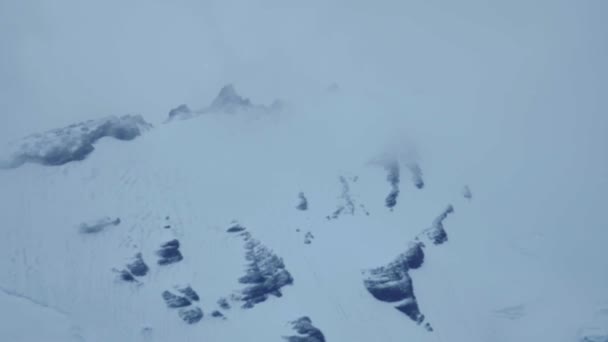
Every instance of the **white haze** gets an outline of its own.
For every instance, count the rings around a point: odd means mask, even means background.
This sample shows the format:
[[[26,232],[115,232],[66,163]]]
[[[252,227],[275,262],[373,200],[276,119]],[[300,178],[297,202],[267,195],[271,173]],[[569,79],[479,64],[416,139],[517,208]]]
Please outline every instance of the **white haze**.
[[[507,269],[502,277],[487,280],[479,294],[481,299],[509,295],[492,291],[494,284],[508,282],[528,295],[521,301],[541,298],[546,291],[574,296],[563,304],[576,315],[590,307],[600,308],[608,302],[608,259],[605,254],[608,237],[608,225],[604,217],[608,187],[608,2],[591,0],[571,1],[302,1],[116,1],[22,1],[0,0],[0,142],[4,143],[32,133],[106,115],[140,113],[160,130],[169,110],[184,102],[194,109],[206,106],[224,84],[233,83],[238,91],[256,103],[271,103],[276,97],[285,101],[289,109],[278,126],[251,125],[260,135],[291,148],[275,150],[277,162],[314,163],[313,169],[345,170],[387,153],[419,160],[430,186],[459,192],[467,183],[475,196],[468,223],[488,230],[474,243],[476,250],[463,258],[465,264],[477,263],[476,269],[500,268],[517,251],[529,256],[519,270]],[[504,247],[493,260],[483,260],[484,247],[498,244]],[[325,90],[335,82],[340,90],[332,95]],[[26,201],[18,192],[10,195]],[[259,133],[279,127],[267,135]]]

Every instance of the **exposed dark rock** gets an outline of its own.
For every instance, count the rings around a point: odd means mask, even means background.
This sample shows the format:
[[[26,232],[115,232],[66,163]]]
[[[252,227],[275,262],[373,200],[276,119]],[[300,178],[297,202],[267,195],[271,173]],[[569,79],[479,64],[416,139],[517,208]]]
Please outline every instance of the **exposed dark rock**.
[[[392,161],[385,164],[385,168],[387,172],[387,180],[391,186],[391,190],[385,200],[385,204],[389,209],[393,209],[396,205],[398,196],[400,192],[399,186],[400,180],[400,169],[398,161]]]
[[[425,231],[428,238],[436,245],[442,244],[448,240],[447,232],[445,230],[442,222],[446,219],[449,214],[453,213],[454,209],[450,204],[444,211],[444,212],[437,217],[434,221],[432,226]]]
[[[119,272],[119,276],[121,280],[128,282],[137,282],[137,281],[130,272],[126,270],[122,270],[120,271]]]
[[[423,189],[425,184],[422,175],[422,171],[418,163],[412,162],[411,162],[407,164],[407,167],[410,171],[412,175],[412,180],[415,186],[419,189]]]
[[[398,191],[400,190],[392,189],[387,196],[385,200],[385,204],[389,209],[393,209],[396,205],[397,203],[397,199],[400,192]]]
[[[220,307],[221,308],[225,310],[229,310],[231,307],[227,299],[225,298],[220,298],[217,303]]]
[[[62,165],[71,162],[84,160],[88,155],[94,151],[94,144],[103,137],[112,137],[119,140],[133,140],[152,126],[139,115],[126,115],[120,117],[112,116],[97,120],[92,120],[49,131],[44,133],[31,135],[10,146],[12,151],[6,160],[0,163],[3,168],[15,168],[27,163],[35,163],[50,166]]]
[[[105,217],[94,221],[82,223],[78,226],[81,233],[87,234],[98,233],[109,227],[119,225],[121,222],[120,218],[113,219],[109,217]]]
[[[204,315],[202,310],[198,307],[191,307],[189,308],[183,308],[179,310],[178,314],[181,319],[185,322],[189,324],[194,324],[198,322],[202,319]]]
[[[185,105],[181,105],[170,111],[168,121],[189,119],[200,115],[213,113],[226,114],[234,114],[241,111],[252,111],[258,113],[272,113],[280,111],[283,107],[283,103],[276,99],[270,106],[254,104],[249,99],[239,95],[233,85],[229,84],[222,87],[214,100],[205,108],[201,110],[192,110]]]
[[[127,264],[127,269],[135,276],[141,277],[145,276],[148,272],[149,268],[144,261],[141,253],[137,253],[135,257],[133,262]]]
[[[421,267],[424,261],[424,244],[421,242],[416,242],[411,244],[406,252],[398,258],[405,263],[409,269],[417,269]]]
[[[239,299],[245,302],[243,308],[250,308],[257,304],[265,301],[271,295],[278,297],[282,296],[281,289],[284,286],[293,284],[293,279],[290,273],[286,270],[282,259],[275,255],[258,241],[252,238],[250,234],[243,235],[245,239],[246,257],[248,263],[245,275],[239,279],[240,283],[249,285],[240,291]]]
[[[159,265],[166,265],[178,262],[183,260],[183,256],[179,250],[180,244],[178,240],[175,239],[161,245],[161,249],[157,250],[157,254],[161,259],[157,260]]]
[[[409,298],[415,298],[413,291],[413,285],[407,269],[403,263],[395,262],[387,266],[370,270],[366,273],[366,277],[364,283],[369,292],[378,300],[391,303],[402,301]]]
[[[304,243],[307,244],[311,244],[313,239],[314,239],[314,235],[310,232],[308,232],[305,234],[305,238]]]
[[[415,295],[412,280],[409,273],[410,270],[417,269],[423,265],[425,256],[424,249],[425,245],[417,238],[415,242],[411,243],[406,251],[398,256],[395,260],[387,265],[369,270],[363,272],[364,276],[364,285],[373,297],[381,301],[389,303],[394,303],[395,308],[406,315],[418,324],[424,323],[425,317],[421,312]],[[426,229],[422,232],[436,245],[440,244],[447,241],[447,235],[443,227],[442,222],[454,210],[450,205],[444,212],[435,219],[432,227]],[[426,330],[433,331],[432,326],[427,322],[424,326]]]
[[[171,225],[166,225],[162,228],[166,229],[170,229],[171,227]]]
[[[424,320],[424,315],[422,315],[419,309],[418,304],[415,297],[413,297],[405,300],[399,304],[395,306],[396,309],[402,312],[408,316],[412,320],[419,324],[421,324]]]
[[[218,318],[225,318],[225,316],[219,311],[216,310],[211,313],[212,318],[213,317]]]
[[[208,110],[215,111],[220,111],[229,113],[233,113],[235,111],[239,108],[247,108],[253,106],[250,100],[246,98],[240,96],[236,91],[233,85],[229,84],[221,88],[220,92],[210,105]]]
[[[186,307],[190,305],[191,305],[191,301],[185,297],[179,296],[172,293],[168,291],[163,291],[162,296],[166,304],[169,308],[179,308]]]
[[[241,232],[245,230],[246,230],[246,228],[238,224],[236,224],[227,229],[228,234],[229,233],[234,233]]]
[[[175,119],[176,118],[183,119],[191,117],[193,114],[191,110],[186,104],[183,104],[173,109],[169,112],[169,120]]]
[[[328,216],[328,219],[338,219],[341,215],[345,214],[354,215],[356,207],[350,191],[350,186],[347,179],[343,176],[339,176],[339,180],[342,186],[342,192],[340,198],[342,199],[343,203],[339,205],[337,209],[333,212],[331,216]]]
[[[298,195],[299,201],[298,206],[297,204],[296,209],[303,211],[309,210],[308,209],[308,201],[303,192],[300,192]]]
[[[184,295],[190,300],[193,301],[199,301],[200,299],[199,295],[197,293],[191,286],[186,286],[188,287],[180,288],[178,290],[179,292]]]
[[[285,340],[289,342],[324,342],[326,341],[324,336],[320,329],[316,328],[309,317],[302,317],[292,322],[291,321],[292,328],[299,334],[295,336],[284,337]]]

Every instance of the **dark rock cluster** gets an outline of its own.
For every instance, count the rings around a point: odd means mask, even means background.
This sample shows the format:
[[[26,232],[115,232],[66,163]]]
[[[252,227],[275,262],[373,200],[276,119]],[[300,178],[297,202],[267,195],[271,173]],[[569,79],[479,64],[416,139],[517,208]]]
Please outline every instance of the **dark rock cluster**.
[[[239,299],[244,302],[243,308],[252,308],[257,304],[266,301],[270,295],[281,298],[282,294],[281,290],[284,286],[293,284],[293,279],[290,273],[286,269],[282,259],[277,256],[269,249],[256,240],[248,233],[241,233],[245,240],[246,258],[248,262],[246,266],[246,274],[239,279],[239,283],[248,285],[240,291]]]
[[[114,226],[118,226],[121,222],[120,218],[113,219],[109,217],[105,217],[94,221],[86,222],[80,224],[78,228],[81,233],[85,234],[89,234],[98,233],[104,230],[109,227]]]
[[[326,218],[330,219],[336,219],[345,214],[351,215],[355,215],[356,206],[351,194],[350,186],[348,180],[344,176],[340,176],[339,180],[342,186],[342,190],[340,198],[343,202],[338,207],[331,215]]]
[[[450,214],[454,212],[453,206],[449,205],[434,221],[432,226],[425,230],[427,237],[436,245],[442,244],[448,240],[447,232],[444,230],[443,222],[447,217]]]
[[[204,317],[204,313],[200,307],[193,305],[193,302],[199,301],[199,296],[190,286],[182,287],[183,288],[178,287],[177,290],[181,295],[179,295],[169,291],[163,291],[162,296],[163,299],[168,308],[173,309],[178,309],[178,315],[185,323],[192,324],[199,322]]]
[[[398,161],[391,161],[384,166],[387,172],[387,180],[391,186],[391,190],[387,196],[385,200],[385,204],[389,209],[393,209],[396,205],[398,196],[400,191],[399,187],[400,179],[400,167]]]
[[[144,276],[148,273],[149,269],[147,265],[144,261],[141,253],[137,253],[135,256],[133,261],[126,266],[129,272],[135,276],[139,277],[143,277]]]
[[[183,256],[179,250],[180,244],[178,240],[174,239],[165,243],[161,245],[161,248],[157,251],[157,255],[161,258],[157,261],[159,265],[167,265],[178,262],[183,260]]]
[[[185,296],[183,296],[177,295],[169,291],[163,291],[162,296],[168,308],[180,308],[189,306],[193,303]]]
[[[411,162],[407,164],[407,167],[410,171],[412,175],[412,181],[417,188],[420,189],[424,188],[425,184],[422,175],[422,171],[418,163],[412,162]]]
[[[308,210],[308,201],[303,192],[300,192],[298,195],[299,202],[295,209],[297,209],[301,211],[304,211]]]
[[[302,317],[292,322],[290,322],[292,327],[298,334],[293,336],[284,337],[285,340],[289,342],[324,342],[326,341],[324,336],[320,329],[317,328],[312,324],[312,320],[308,317]]]
[[[228,228],[227,231],[229,233],[236,233],[241,232],[245,230],[246,230],[246,228],[239,224],[235,224]]]
[[[240,111],[254,111],[262,113],[271,113],[280,110],[283,106],[281,102],[277,100],[273,102],[270,106],[255,104],[249,99],[239,95],[235,88],[232,84],[227,84],[221,88],[218,94],[212,102],[205,109],[193,111],[187,105],[183,104],[173,109],[169,113],[169,117],[167,121],[189,119],[199,115],[211,113],[234,114]]]
[[[88,155],[94,151],[94,144],[103,137],[110,137],[120,140],[132,140],[141,135],[143,131],[153,127],[139,115],[125,115],[120,117],[112,116],[97,120],[90,120],[39,134],[29,136],[20,141],[10,156],[0,164],[6,168],[15,168],[27,163],[34,163],[51,166],[57,166],[71,162],[84,160]]]
[[[378,300],[392,304],[398,310],[403,313],[418,324],[424,323],[425,318],[420,309],[414,291],[413,283],[410,274],[410,270],[418,269],[423,265],[425,257],[424,249],[425,245],[417,238],[415,242],[410,243],[405,252],[401,254],[392,262],[387,265],[364,271],[364,284],[369,293]],[[447,241],[447,234],[443,226],[443,222],[448,215],[453,212],[453,208],[450,204],[434,221],[432,226],[424,230],[421,235],[429,239],[433,244],[438,245]],[[424,326],[426,330],[430,331],[434,330],[428,321]]]

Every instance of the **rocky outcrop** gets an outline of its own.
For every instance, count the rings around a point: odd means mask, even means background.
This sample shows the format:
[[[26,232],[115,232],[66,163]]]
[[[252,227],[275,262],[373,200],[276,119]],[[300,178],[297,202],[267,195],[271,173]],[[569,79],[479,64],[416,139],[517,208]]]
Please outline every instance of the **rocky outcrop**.
[[[189,299],[184,296],[177,295],[169,291],[163,291],[162,296],[162,297],[166,304],[168,308],[180,308],[190,306],[192,303]]]
[[[391,161],[385,165],[385,169],[387,172],[387,176],[386,178],[389,183],[391,187],[391,190],[385,199],[385,203],[386,207],[392,210],[396,205],[398,196],[400,192],[399,186],[400,180],[400,169],[398,161]]]
[[[416,188],[420,189],[424,188],[425,185],[422,174],[422,170],[417,162],[410,162],[405,165],[409,170],[411,172],[412,180],[413,184],[417,187]]]
[[[87,222],[82,222],[78,227],[79,231],[84,234],[91,234],[98,233],[104,230],[109,227],[118,226],[121,222],[120,218],[115,218],[115,219],[108,217],[104,217],[99,219]]]
[[[109,137],[124,141],[133,140],[152,127],[139,115],[127,115],[119,117],[112,116],[101,119],[82,122],[65,127],[29,136],[9,146],[9,154],[0,160],[0,167],[7,168],[15,168],[27,163],[33,163],[51,166],[56,166],[76,161],[81,161],[94,151],[94,144],[99,140],[105,137]]]
[[[200,321],[204,316],[204,314],[201,308],[197,307],[190,307],[186,308],[183,308],[178,310],[178,316],[185,322],[189,324],[194,324]]]
[[[129,272],[135,276],[139,277],[143,277],[144,276],[148,273],[149,269],[147,265],[144,261],[141,253],[137,253],[135,256],[133,261],[126,266]]]
[[[255,104],[249,99],[240,95],[232,84],[227,84],[221,88],[218,94],[208,106],[203,109],[194,111],[190,109],[187,105],[183,104],[171,110],[168,117],[167,122],[174,120],[183,120],[192,118],[200,115],[213,113],[222,114],[235,114],[239,112],[272,113],[279,111],[282,107],[282,103],[276,99],[270,106]]]
[[[161,266],[179,262],[179,261],[183,260],[183,256],[179,250],[180,245],[179,240],[175,239],[165,243],[161,245],[161,248],[157,251],[157,255],[161,258],[158,261],[158,265],[162,265]]]
[[[290,273],[286,269],[283,260],[276,255],[259,241],[253,238],[251,234],[244,231],[241,235],[245,241],[246,257],[247,262],[245,275],[239,278],[238,282],[247,286],[235,294],[232,298],[245,303],[241,306],[247,309],[267,300],[269,296],[282,297],[282,287],[293,284],[293,279]]]
[[[303,192],[300,192],[298,195],[298,199],[299,201],[296,207],[296,209],[301,210],[299,211],[304,211],[308,210],[308,201],[306,197]]]
[[[294,321],[290,322],[293,330],[297,332],[298,335],[284,337],[285,340],[289,342],[324,342],[326,341],[324,336],[320,329],[316,328],[312,323],[312,320],[308,317],[302,317]]]
[[[343,215],[355,215],[356,209],[356,205],[353,196],[352,197],[349,181],[346,177],[340,175],[339,179],[342,189],[340,197],[341,203],[333,213],[329,216],[326,216],[328,220],[332,219],[336,219]],[[360,204],[360,208],[367,214],[364,206]],[[356,177],[351,180],[355,182],[357,178]]]
[[[425,316],[421,311],[414,291],[414,287],[412,279],[410,275],[410,271],[422,267],[425,257],[424,249],[426,245],[420,239],[425,238],[435,245],[441,244],[447,241],[447,234],[443,226],[443,222],[449,214],[453,212],[453,207],[450,205],[435,219],[432,226],[422,231],[414,242],[410,243],[407,249],[389,264],[369,270],[363,272],[364,280],[364,284],[369,293],[377,300],[392,304],[396,309],[406,315],[413,321],[420,325],[425,322]],[[426,330],[431,331],[434,329],[427,321],[424,325]]]

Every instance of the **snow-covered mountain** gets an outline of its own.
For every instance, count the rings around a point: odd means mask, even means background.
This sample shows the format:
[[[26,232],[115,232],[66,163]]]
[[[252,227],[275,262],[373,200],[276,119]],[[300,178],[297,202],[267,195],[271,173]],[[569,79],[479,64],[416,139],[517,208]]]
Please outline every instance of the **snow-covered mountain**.
[[[563,274],[550,270],[553,239],[537,235],[518,240],[496,229],[497,214],[519,215],[493,200],[480,177],[463,178],[449,167],[454,161],[436,144],[427,157],[404,139],[374,135],[344,138],[339,130],[349,130],[349,117],[364,109],[331,94],[314,105],[258,106],[237,93],[233,86],[225,86],[206,109],[194,112],[184,105],[172,110],[165,123],[152,125],[139,116],[122,116],[90,121],[31,136],[12,144],[0,171],[0,219],[3,233],[0,244],[0,341],[281,341],[298,342],[351,341],[608,341],[608,298],[599,292],[575,293]],[[340,123],[327,132],[318,125],[324,119]],[[594,289],[582,280],[579,290]],[[603,265],[602,261],[590,261],[590,265]]]

